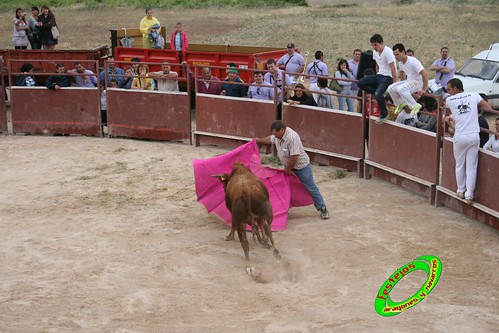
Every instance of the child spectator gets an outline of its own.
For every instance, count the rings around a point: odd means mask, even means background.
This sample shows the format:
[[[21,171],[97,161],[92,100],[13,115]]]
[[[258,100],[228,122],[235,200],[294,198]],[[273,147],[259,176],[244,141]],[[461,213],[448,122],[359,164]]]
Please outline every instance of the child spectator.
[[[119,84],[119,88],[126,89],[131,89],[134,77],[134,72],[132,67],[130,66],[126,66],[125,69],[125,76],[121,82]]]
[[[99,83],[100,95],[100,100],[101,120],[101,125],[103,126],[107,125],[107,95],[106,90],[103,84],[101,83]]]
[[[170,46],[171,50],[178,51],[186,51],[188,47],[188,39],[187,35],[182,29],[182,24],[181,22],[177,22],[176,26],[176,30],[172,33],[170,41]]]
[[[496,134],[495,134],[492,136],[490,138],[483,147],[483,149],[488,150],[490,150],[497,154],[498,152],[499,154],[499,117],[497,117],[495,121],[495,126]]]
[[[423,113],[421,113],[418,120],[415,125],[418,128],[434,132],[436,132],[437,117],[438,103],[435,98],[427,96],[421,96],[418,101],[423,107],[422,111],[428,112],[433,114],[432,115]]]
[[[318,106],[320,107],[332,109],[333,108],[332,97],[331,95],[326,95],[330,93],[331,93],[331,90],[327,87],[328,83],[328,79],[324,78],[321,77],[317,79],[317,85],[319,89],[319,92],[326,93],[328,93],[326,94],[318,94],[317,103]]]

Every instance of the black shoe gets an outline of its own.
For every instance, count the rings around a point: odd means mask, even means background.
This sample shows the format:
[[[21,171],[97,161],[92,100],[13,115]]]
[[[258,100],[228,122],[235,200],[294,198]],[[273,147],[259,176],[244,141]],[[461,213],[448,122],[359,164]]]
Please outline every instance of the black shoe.
[[[326,220],[330,218],[329,212],[328,211],[326,207],[324,207],[320,209],[321,219]]]

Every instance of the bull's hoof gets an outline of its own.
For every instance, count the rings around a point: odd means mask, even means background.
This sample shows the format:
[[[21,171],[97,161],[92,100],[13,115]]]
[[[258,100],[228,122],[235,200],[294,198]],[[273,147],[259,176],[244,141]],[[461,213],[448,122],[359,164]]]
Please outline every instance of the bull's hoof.
[[[274,250],[273,252],[275,257],[280,260],[281,258],[281,257],[280,253],[278,249],[274,249]]]
[[[255,272],[255,270],[253,266],[247,266],[246,269],[247,273],[251,276],[254,276]]]
[[[227,241],[231,241],[235,239],[232,237],[226,236],[222,238],[224,239],[222,240]]]

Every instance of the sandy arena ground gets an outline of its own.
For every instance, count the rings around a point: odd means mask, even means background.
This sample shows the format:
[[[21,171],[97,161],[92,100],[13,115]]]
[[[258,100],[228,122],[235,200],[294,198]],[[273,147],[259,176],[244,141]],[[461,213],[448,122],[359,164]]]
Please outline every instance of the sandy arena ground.
[[[324,223],[311,206],[291,209],[287,230],[274,235],[284,259],[276,261],[270,251],[251,242],[250,255],[256,270],[263,275],[259,283],[246,274],[243,252],[238,241],[226,242],[222,240],[230,229],[215,216],[209,215],[196,199],[191,160],[211,157],[226,151],[212,147],[193,147],[186,144],[82,137],[0,136],[0,332],[263,332],[267,333],[314,332],[494,332],[499,322],[499,232],[449,209],[430,207],[426,199],[381,181],[358,179],[353,173],[342,179],[332,179],[334,168],[314,166],[315,177],[331,212],[332,219]],[[394,317],[382,317],[375,312],[374,300],[380,287],[393,271],[425,253],[438,256],[443,264],[443,274],[436,288],[423,302]],[[427,278],[423,271],[415,271],[402,280],[391,293],[392,300],[401,301],[414,293]]]

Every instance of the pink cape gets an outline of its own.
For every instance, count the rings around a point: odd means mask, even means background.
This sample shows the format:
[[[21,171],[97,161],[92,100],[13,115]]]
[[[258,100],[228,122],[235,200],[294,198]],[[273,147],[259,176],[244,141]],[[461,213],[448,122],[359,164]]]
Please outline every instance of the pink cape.
[[[261,164],[261,160],[257,145],[255,140],[254,140],[223,155],[202,160],[201,159],[193,160],[193,165],[195,180],[196,194],[198,199],[206,208],[209,213],[214,213],[217,215],[229,225],[231,225],[231,215],[225,204],[225,195],[222,183],[216,178],[210,177],[213,175],[226,173],[230,174],[234,163],[240,161],[252,171],[264,183],[268,190],[271,204],[272,204],[274,217],[271,227],[273,231],[285,230],[288,216],[288,210],[292,207],[305,206],[313,204],[313,200],[295,174],[289,175],[282,170],[266,167]]]

